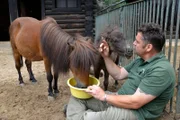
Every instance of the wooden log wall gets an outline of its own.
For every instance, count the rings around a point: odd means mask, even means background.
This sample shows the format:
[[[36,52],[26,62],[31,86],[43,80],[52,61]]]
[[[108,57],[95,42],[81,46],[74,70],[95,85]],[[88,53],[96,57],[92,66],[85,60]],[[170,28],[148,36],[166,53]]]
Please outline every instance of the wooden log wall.
[[[55,18],[55,19],[62,29],[63,29],[67,32],[73,35],[77,33],[78,33],[84,36],[94,37],[94,32],[95,34],[94,27],[95,29],[94,18],[94,11],[95,7],[94,7],[96,3],[95,4],[95,0],[81,0],[81,10],[79,11],[70,10],[66,11],[56,10],[54,9],[53,0],[44,0],[44,2],[45,16],[49,16]]]

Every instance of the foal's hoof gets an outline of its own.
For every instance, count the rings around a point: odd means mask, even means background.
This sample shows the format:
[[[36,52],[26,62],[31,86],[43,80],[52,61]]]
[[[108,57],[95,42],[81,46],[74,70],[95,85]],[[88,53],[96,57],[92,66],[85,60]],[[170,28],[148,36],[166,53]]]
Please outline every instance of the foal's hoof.
[[[113,85],[114,89],[117,90],[118,88],[118,86],[117,85]]]
[[[113,87],[116,89],[118,89],[118,84],[114,84]]]

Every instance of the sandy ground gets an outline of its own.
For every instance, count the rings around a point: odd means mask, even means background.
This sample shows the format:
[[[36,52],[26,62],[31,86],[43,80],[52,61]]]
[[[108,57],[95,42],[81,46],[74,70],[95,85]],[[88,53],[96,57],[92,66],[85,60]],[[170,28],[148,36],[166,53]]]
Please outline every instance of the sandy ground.
[[[18,75],[16,70],[14,66],[14,62],[12,54],[11,47],[9,42],[0,42],[0,97],[0,120],[63,120],[65,119],[62,110],[63,112],[63,106],[68,102],[70,95],[69,87],[67,86],[66,81],[66,80],[73,75],[70,74],[59,77],[59,87],[60,93],[54,101],[48,101],[47,94],[47,87],[48,83],[47,83],[45,71],[44,66],[42,61],[40,62],[33,62],[33,71],[35,76],[38,81],[36,84],[32,84],[29,80],[29,78],[25,65],[22,69],[22,74],[25,84],[25,86],[19,86],[18,81]],[[175,110],[173,106],[173,113],[169,114],[169,113],[164,114],[161,119],[162,120],[172,120]],[[109,87],[110,92],[115,90],[115,89],[112,82],[110,82]],[[101,84],[102,86],[102,79],[104,78],[100,78]],[[169,107],[167,107],[167,111],[169,112]],[[121,84],[120,82],[119,87]]]
[[[36,84],[32,84],[29,80],[28,72],[27,71],[25,65],[25,63],[21,70],[24,82],[25,82],[25,86],[19,86],[18,77],[18,75],[14,65],[14,61],[11,49],[10,43],[8,42],[0,42],[0,97],[0,120],[63,120],[65,119],[63,113],[63,107],[68,101],[70,96],[70,92],[69,88],[66,83],[67,79],[73,75],[70,73],[67,75],[60,76],[58,83],[59,87],[60,93],[54,101],[49,101],[47,95],[48,95],[47,88],[48,83],[46,79],[45,69],[43,63],[43,61],[37,62],[33,62],[33,64],[32,68],[35,76],[38,81]],[[101,80],[104,78],[100,78]]]
[[[11,47],[8,41],[0,44],[0,79],[0,99],[0,119],[6,120],[63,120],[64,118],[62,110],[64,104],[66,104],[69,98],[70,94],[68,86],[66,85],[66,81],[70,76],[71,75],[62,76],[59,80],[59,85],[60,93],[58,97],[53,101],[48,101],[47,94],[47,87],[48,83],[46,79],[46,76],[44,66],[42,61],[40,62],[33,62],[33,71],[35,76],[38,81],[36,84],[32,84],[29,80],[28,72],[27,71],[25,65],[22,69],[22,74],[25,84],[25,86],[19,86],[18,79],[18,75],[14,65],[14,61],[11,50]]]

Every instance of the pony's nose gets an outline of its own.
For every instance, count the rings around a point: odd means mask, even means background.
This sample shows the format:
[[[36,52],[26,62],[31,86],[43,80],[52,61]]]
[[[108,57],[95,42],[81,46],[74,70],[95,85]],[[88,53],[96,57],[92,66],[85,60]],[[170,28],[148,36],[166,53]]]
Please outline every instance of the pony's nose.
[[[133,52],[133,48],[129,47],[127,47],[126,50],[125,57],[129,59],[131,56],[132,58]]]

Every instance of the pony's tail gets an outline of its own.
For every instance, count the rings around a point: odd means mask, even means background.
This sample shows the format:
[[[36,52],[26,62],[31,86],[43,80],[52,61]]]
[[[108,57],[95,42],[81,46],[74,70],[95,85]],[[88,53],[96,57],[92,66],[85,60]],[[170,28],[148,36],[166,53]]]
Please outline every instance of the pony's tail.
[[[19,21],[17,20],[18,19],[14,20],[11,24],[9,28],[10,42],[11,44],[13,55],[17,52],[17,48],[15,43],[15,39],[19,31],[21,26]],[[19,54],[20,59],[19,59],[18,63],[19,61],[21,68],[23,65],[23,60],[22,55]]]
[[[97,59],[99,59],[100,55],[98,51],[94,45],[93,45],[91,41],[87,41],[81,36],[77,36],[77,40],[74,41],[73,46],[73,50],[70,55],[70,66],[77,69],[83,73],[86,72],[84,73],[88,73],[90,72],[90,68],[91,66],[95,66],[96,64]]]
[[[20,27],[20,25],[19,21],[15,20],[14,20],[11,24],[9,28],[9,32],[11,45],[13,50],[16,48],[15,43],[15,39],[19,31]]]

